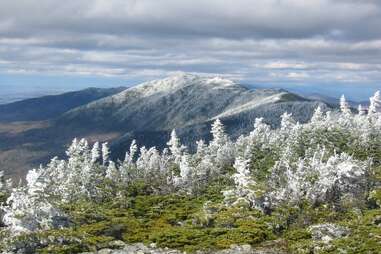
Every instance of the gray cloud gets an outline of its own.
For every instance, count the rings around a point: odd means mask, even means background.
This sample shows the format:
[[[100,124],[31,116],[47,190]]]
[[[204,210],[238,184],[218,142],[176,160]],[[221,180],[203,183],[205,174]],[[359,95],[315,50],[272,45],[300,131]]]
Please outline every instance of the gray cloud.
[[[28,73],[114,76],[126,79],[136,78],[145,79],[164,76],[177,71],[211,74],[222,74],[237,79],[269,83],[285,82],[294,83],[318,83],[327,82],[367,84],[381,82],[381,2],[377,0],[247,0],[195,0],[189,1],[167,0],[68,0],[64,2],[55,0],[17,0],[2,0],[0,4],[0,73]]]

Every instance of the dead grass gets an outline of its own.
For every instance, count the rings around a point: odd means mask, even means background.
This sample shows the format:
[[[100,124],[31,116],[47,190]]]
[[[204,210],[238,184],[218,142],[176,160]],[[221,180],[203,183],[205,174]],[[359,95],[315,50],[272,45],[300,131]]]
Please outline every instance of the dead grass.
[[[32,122],[16,122],[4,123],[0,123],[0,134],[10,135],[14,135],[30,130],[34,129],[47,128],[50,124],[46,121],[36,121]]]

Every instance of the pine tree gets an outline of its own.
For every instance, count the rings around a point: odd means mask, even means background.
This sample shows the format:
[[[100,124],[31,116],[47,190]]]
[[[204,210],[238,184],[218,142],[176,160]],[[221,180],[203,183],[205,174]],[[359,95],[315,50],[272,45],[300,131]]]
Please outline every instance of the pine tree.
[[[91,162],[93,163],[97,162],[100,158],[101,156],[100,151],[99,142],[95,142],[91,151]]]
[[[358,109],[358,114],[361,116],[366,115],[366,111],[361,104],[359,104]]]
[[[255,183],[250,174],[249,165],[249,160],[245,160],[242,158],[238,157],[234,164],[234,169],[237,171],[232,176],[235,185],[234,189],[223,192],[225,198],[225,202],[229,205],[240,205],[244,204],[248,205],[252,207],[259,208],[259,207],[256,201],[256,197],[254,189]]]
[[[280,129],[287,132],[292,130],[296,123],[294,119],[292,117],[292,113],[289,113],[285,112],[281,117],[281,125]]]
[[[350,107],[344,95],[342,95],[340,99],[340,109],[342,113],[346,114],[350,114],[351,112]]]
[[[370,101],[369,110],[368,112],[370,116],[371,115],[377,113],[381,113],[381,95],[380,91],[376,91],[374,95],[375,96],[370,97]]]
[[[182,156],[186,148],[186,147],[181,144],[180,140],[177,136],[175,129],[171,132],[170,140],[166,143],[169,147],[169,149],[174,158],[175,163],[178,164],[180,163],[181,159]]]
[[[322,123],[324,119],[324,115],[322,110],[320,106],[318,106],[315,110],[313,115],[310,121],[312,123],[310,124],[315,124]]]
[[[108,147],[108,143],[107,142],[102,144],[102,150],[101,148],[102,153],[102,157],[103,165],[105,165],[109,162],[110,158],[110,151]]]
[[[228,139],[227,135],[225,133],[225,128],[220,119],[216,119],[212,125],[211,127],[212,141],[210,145],[212,146],[221,147],[225,145],[227,143]]]

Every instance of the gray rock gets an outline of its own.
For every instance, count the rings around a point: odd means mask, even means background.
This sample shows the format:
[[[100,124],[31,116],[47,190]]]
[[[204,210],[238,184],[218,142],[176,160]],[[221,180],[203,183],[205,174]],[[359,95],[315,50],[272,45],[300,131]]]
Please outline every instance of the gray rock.
[[[184,254],[187,252],[184,252],[167,248],[160,248],[156,247],[156,244],[150,244],[148,247],[141,243],[137,243],[135,244],[125,244],[123,249],[103,249],[96,252],[87,252],[81,254]],[[222,250],[216,251],[197,251],[196,254],[278,254],[285,253],[280,250],[276,245],[277,245],[276,241],[272,241],[268,246],[263,246],[259,248],[254,248],[249,245],[231,245],[229,249]],[[119,245],[123,245],[120,242]]]
[[[112,242],[108,243],[108,247],[112,249],[123,249],[126,245],[127,244],[120,240],[116,240],[114,241],[110,241]]]
[[[321,241],[325,243],[328,243],[333,240],[339,238],[343,237],[349,234],[350,233],[349,229],[346,228],[341,226],[329,223],[325,223],[327,224],[319,224],[310,226],[308,230],[311,232],[312,238],[313,240],[317,241]]]
[[[114,253],[114,250],[110,249],[102,249],[97,252],[99,254],[110,254]]]

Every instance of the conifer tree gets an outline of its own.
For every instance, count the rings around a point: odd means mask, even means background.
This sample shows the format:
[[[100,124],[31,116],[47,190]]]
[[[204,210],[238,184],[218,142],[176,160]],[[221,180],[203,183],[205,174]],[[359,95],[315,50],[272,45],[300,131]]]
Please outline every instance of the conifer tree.
[[[108,147],[108,143],[107,142],[102,144],[102,150],[101,148],[102,153],[102,157],[103,165],[105,165],[109,162],[110,158],[110,151]]]
[[[351,112],[350,107],[344,95],[342,95],[340,99],[340,109],[342,113],[346,114],[350,114]]]
[[[180,140],[177,135],[175,129],[171,131],[170,139],[167,143],[168,147],[169,145],[169,150],[173,156],[174,158],[175,163],[180,163],[181,159],[182,156],[186,148],[186,147],[181,144]]]
[[[377,113],[381,113],[381,95],[380,91],[376,91],[374,95],[375,96],[370,97],[369,113],[369,115],[371,115]]]

